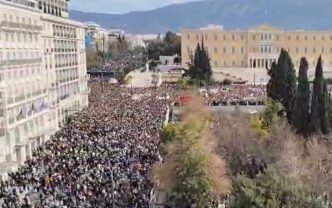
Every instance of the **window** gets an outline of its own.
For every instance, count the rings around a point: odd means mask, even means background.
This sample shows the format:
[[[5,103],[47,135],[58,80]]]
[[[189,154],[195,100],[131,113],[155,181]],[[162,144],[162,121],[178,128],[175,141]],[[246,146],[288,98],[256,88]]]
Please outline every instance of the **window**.
[[[216,42],[218,40],[218,36],[216,35],[214,37]]]
[[[244,40],[244,35],[241,35],[241,40]]]
[[[187,37],[188,41],[190,39],[190,35],[188,33]]]
[[[214,48],[214,52],[216,55],[218,51],[216,47]]]
[[[254,34],[253,36],[253,40],[256,40],[256,36]]]
[[[288,40],[291,40],[291,36],[288,36]]]
[[[322,40],[324,41],[325,40],[325,36],[322,36]]]
[[[313,36],[313,40],[316,40],[316,36]]]
[[[296,40],[298,41],[299,40],[299,36],[296,36]]]
[[[296,53],[299,53],[299,49],[300,48],[296,47]]]
[[[214,61],[214,65],[217,66],[217,61]]]
[[[308,38],[306,35],[305,38],[306,42]]]
[[[305,50],[305,54],[307,54],[307,47],[305,47],[304,52]],[[331,49],[332,49],[332,48],[331,47]]]
[[[225,60],[223,64],[225,66],[227,66],[227,62]]]
[[[277,42],[279,39],[279,35],[277,35],[276,38]]]
[[[223,37],[223,40],[226,40],[227,39],[225,34]]]
[[[241,47],[241,54],[244,54],[244,49],[245,48]]]
[[[223,53],[226,54],[227,52],[227,50],[225,46],[223,49]]]
[[[314,55],[316,52],[316,48],[314,46],[313,51]]]
[[[235,51],[235,47],[232,47],[232,52],[234,55]]]
[[[235,61],[233,59],[232,64],[234,68],[235,65]]]
[[[326,53],[325,52],[324,46],[321,51],[322,54]]]
[[[235,35],[233,33],[232,38],[233,42],[235,39]]]
[[[199,38],[199,35],[196,35],[196,39],[198,42]]]

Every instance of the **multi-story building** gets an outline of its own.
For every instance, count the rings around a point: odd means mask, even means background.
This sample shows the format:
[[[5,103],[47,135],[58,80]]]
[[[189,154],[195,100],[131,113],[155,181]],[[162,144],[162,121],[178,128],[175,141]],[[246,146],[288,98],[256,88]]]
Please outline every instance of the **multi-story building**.
[[[64,122],[67,116],[87,106],[88,102],[88,95],[85,53],[84,25],[67,19],[68,1],[64,0],[0,0],[0,179],[7,172],[15,169],[24,162],[27,157],[31,156],[33,150],[49,139],[51,135],[57,131]]]
[[[288,31],[266,25],[261,26],[247,30],[225,30],[220,27],[208,28],[197,30],[183,30],[181,34],[182,40],[182,64],[186,64],[190,60],[190,55],[194,53],[198,43],[204,42],[204,47],[208,50],[211,61],[211,66],[222,68],[265,68],[270,66],[273,61],[277,61],[282,48],[288,51],[296,68],[299,66],[301,57],[306,57],[311,67],[315,66],[318,58],[321,54],[325,67],[332,67],[332,31],[306,31],[302,30]]]
[[[85,33],[91,37],[91,41],[90,45],[92,48],[93,49],[98,52],[107,52],[109,48],[110,47],[108,47],[111,40],[113,40],[111,35],[106,29],[102,28],[101,27],[101,26],[95,23],[91,22],[86,22],[85,24],[86,28]],[[118,37],[117,35],[116,38]]]

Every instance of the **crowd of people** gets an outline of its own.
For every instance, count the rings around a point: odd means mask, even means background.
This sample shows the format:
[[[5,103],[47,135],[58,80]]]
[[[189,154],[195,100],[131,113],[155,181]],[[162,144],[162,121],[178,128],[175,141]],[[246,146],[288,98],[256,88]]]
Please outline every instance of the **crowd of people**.
[[[265,97],[266,99],[266,86],[264,85],[240,85],[224,86],[220,85],[222,86],[214,86],[207,92],[205,94],[206,99],[208,104],[213,106],[226,105],[262,105],[264,102]]]
[[[143,60],[144,58],[142,54],[138,53],[129,53],[129,52],[117,57],[106,58],[108,59],[104,62],[106,62],[101,69],[98,69],[98,68],[90,70],[90,71],[95,72],[93,71],[98,71],[102,70],[103,71],[119,73],[120,72],[126,72],[139,68],[143,66]]]
[[[163,85],[159,88],[129,89],[113,85],[95,82],[90,84],[92,90],[89,98],[90,102],[89,107],[82,112],[72,115],[68,120],[67,125],[44,144],[36,149],[33,154],[18,171],[9,174],[9,180],[0,183],[0,207],[5,208],[69,208],[73,207],[88,208],[110,207],[129,208],[148,208],[150,203],[153,185],[151,169],[154,163],[162,160],[159,150],[160,139],[159,132],[165,121],[167,109],[170,103],[174,101],[185,92],[176,85]],[[229,104],[234,101],[241,102],[251,98],[261,101],[265,98],[266,94],[265,86],[242,85],[224,86],[214,85],[207,91],[201,89],[201,94],[209,105],[218,105]]]
[[[0,208],[28,208],[32,207],[55,208],[71,208],[75,207],[90,208],[116,207],[121,208],[148,208],[150,201],[150,193],[153,186],[151,171],[152,163],[162,160],[159,151],[159,132],[163,125],[169,101],[160,98],[166,94],[166,89],[143,89],[139,90],[119,88],[105,83],[103,94],[99,84],[91,84],[90,104],[89,108],[80,113],[74,115],[68,119],[68,124],[50,140],[33,152],[33,156],[27,160],[24,166],[20,167],[18,171],[10,174],[9,180],[0,184]],[[137,98],[133,99],[133,93],[144,95],[144,99]]]
[[[199,91],[199,95],[205,99],[205,103],[210,106],[218,106],[241,105],[264,105],[264,101],[266,97],[266,85],[212,85],[208,90],[205,88],[201,88]],[[186,102],[190,100],[191,95],[187,95],[186,91],[176,90],[175,92],[177,96],[174,96],[178,99],[175,99],[175,105],[181,105],[186,104]]]

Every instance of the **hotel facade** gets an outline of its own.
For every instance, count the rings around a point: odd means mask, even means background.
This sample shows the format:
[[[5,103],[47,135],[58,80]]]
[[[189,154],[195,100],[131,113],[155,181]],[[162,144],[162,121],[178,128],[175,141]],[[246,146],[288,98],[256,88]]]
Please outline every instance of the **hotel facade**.
[[[0,177],[6,177],[6,173],[15,169],[26,160],[26,158],[31,156],[33,150],[45,142],[65,123],[66,117],[88,106],[88,96],[89,90],[87,84],[88,76],[86,72],[85,39],[85,29],[83,24],[68,20],[68,0],[0,0]]]
[[[184,30],[181,32],[182,42],[182,64],[185,65],[190,61],[190,55],[194,53],[198,43],[204,42],[204,47],[208,50],[211,61],[211,66],[215,68],[263,68],[270,67],[273,61],[277,61],[282,48],[288,51],[293,61],[294,65],[298,68],[301,57],[306,57],[311,68],[316,65],[318,58],[321,54],[323,61],[325,67],[332,67],[332,31],[306,31],[302,30],[288,31],[266,25],[262,25],[248,30],[224,30],[221,28],[209,28],[194,30]]]

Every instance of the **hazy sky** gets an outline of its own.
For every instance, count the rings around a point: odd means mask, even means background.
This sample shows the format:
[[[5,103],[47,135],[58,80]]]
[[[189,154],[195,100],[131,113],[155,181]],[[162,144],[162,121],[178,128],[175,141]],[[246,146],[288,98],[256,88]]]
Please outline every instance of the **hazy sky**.
[[[72,9],[91,12],[108,13],[112,13],[117,14],[122,13],[126,13],[130,11],[137,11],[148,10],[160,7],[171,4],[178,3],[182,3],[192,1],[196,1],[194,0],[71,0],[70,3],[70,9]]]

